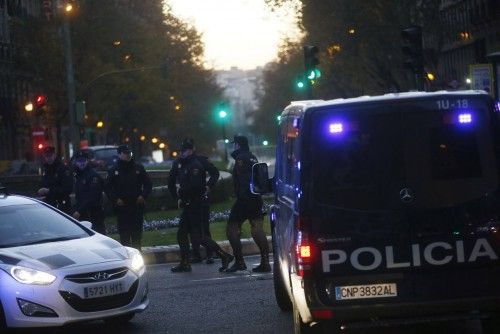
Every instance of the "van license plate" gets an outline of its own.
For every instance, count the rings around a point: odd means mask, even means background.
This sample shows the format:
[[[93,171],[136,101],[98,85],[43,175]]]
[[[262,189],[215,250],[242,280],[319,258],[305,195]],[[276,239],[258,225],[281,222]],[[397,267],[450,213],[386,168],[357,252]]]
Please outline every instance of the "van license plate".
[[[114,295],[119,294],[123,292],[123,286],[121,282],[117,283],[113,283],[100,285],[99,286],[87,287],[84,288],[84,297],[85,299],[96,298]]]
[[[394,283],[386,283],[384,284],[365,285],[347,286],[343,286],[335,287],[335,292],[336,300],[363,299],[372,298],[393,297],[397,297],[397,285]]]

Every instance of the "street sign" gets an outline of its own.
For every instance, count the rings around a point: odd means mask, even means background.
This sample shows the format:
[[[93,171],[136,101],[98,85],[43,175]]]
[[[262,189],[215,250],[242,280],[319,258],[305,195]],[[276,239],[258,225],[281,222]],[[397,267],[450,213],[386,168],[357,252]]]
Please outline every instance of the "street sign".
[[[493,69],[491,64],[473,64],[469,66],[470,71],[471,85],[472,90],[483,90],[487,92],[494,97],[493,82]]]

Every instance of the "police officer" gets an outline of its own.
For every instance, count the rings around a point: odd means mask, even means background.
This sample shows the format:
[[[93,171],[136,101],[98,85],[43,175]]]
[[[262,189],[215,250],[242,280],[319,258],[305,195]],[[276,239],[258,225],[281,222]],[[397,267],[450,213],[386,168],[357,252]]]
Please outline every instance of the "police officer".
[[[117,215],[118,229],[120,240],[123,245],[141,249],[141,243],[143,227],[145,203],[152,190],[152,184],[143,166],[135,162],[133,158],[131,149],[126,145],[121,145],[117,148],[118,160],[114,166],[109,170],[106,185],[106,193],[113,204]]]
[[[73,158],[75,181],[75,199],[76,203],[73,214],[74,218],[82,221],[86,220],[92,222],[93,230],[102,234],[106,234],[104,222],[103,197],[102,194],[104,190],[104,181],[101,177],[89,164],[89,157],[87,153],[82,151],[80,151],[75,154]]]
[[[174,162],[175,170],[169,176],[168,187],[173,198],[178,200],[178,205],[182,210],[177,236],[178,241],[180,248],[181,261],[178,265],[171,268],[171,272],[187,272],[191,271],[191,267],[189,263],[189,247],[188,234],[190,234],[195,243],[197,242],[203,245],[208,252],[214,252],[220,256],[222,265],[220,271],[226,270],[229,264],[233,260],[233,256],[223,251],[220,246],[207,235],[202,227],[204,219],[204,203],[207,192],[215,183],[216,179],[211,183],[207,184],[206,179],[206,171],[200,160],[194,153],[194,144],[192,139],[186,139],[182,142],[181,149],[181,157]],[[176,184],[178,181],[178,188]]]
[[[69,168],[61,161],[60,157],[56,156],[55,147],[51,146],[46,146],[42,152],[43,168],[43,174],[41,182],[41,187],[38,191],[38,195],[43,197],[44,202],[68,214],[72,214],[71,209],[70,195],[73,189],[73,179]]]
[[[251,227],[251,234],[260,251],[261,257],[261,264],[251,270],[255,272],[270,272],[271,268],[269,262],[269,248],[266,235],[263,229],[263,213],[262,209],[263,203],[261,196],[251,193],[250,188],[252,169],[253,164],[257,163],[257,158],[250,152],[247,138],[244,136],[235,136],[233,142],[235,146],[235,150],[231,155],[235,161],[232,173],[235,191],[236,200],[231,209],[226,231],[235,257],[235,263],[225,272],[233,272],[241,270],[246,270],[246,265],[243,258],[241,240],[240,242],[241,228],[244,221],[249,219]]]
[[[210,211],[209,201],[208,197],[210,192],[219,178],[220,174],[218,170],[208,159],[208,157],[202,156],[194,153],[194,141],[188,138],[183,141],[181,147],[186,147],[186,151],[190,150],[187,154],[192,155],[203,165],[202,177],[206,179],[208,173],[209,179],[206,184],[206,191],[202,199],[203,218],[201,223],[200,232],[210,238],[211,236],[209,225]],[[179,169],[182,164],[179,158],[172,166],[169,176],[169,182],[168,187],[172,196],[175,198],[177,196],[176,187],[179,177]],[[193,252],[190,262],[193,263],[198,263],[202,261],[200,251],[200,238],[190,233],[191,241]],[[214,262],[212,251],[210,249],[206,249],[206,264],[213,264]],[[192,149],[187,149],[189,147],[193,147]]]

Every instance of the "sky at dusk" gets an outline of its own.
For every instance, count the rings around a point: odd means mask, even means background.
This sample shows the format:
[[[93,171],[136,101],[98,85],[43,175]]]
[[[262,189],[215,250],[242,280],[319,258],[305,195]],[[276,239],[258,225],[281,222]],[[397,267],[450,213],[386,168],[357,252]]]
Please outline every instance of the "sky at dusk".
[[[276,58],[279,45],[285,37],[298,38],[300,33],[296,23],[296,15],[292,8],[282,8],[276,12],[272,12],[265,4],[264,0],[165,0],[166,4],[170,6],[174,14],[197,29],[202,35],[202,39],[205,45],[205,62],[207,67],[217,69],[228,69],[233,66],[243,69],[252,69],[258,66],[262,66]]]

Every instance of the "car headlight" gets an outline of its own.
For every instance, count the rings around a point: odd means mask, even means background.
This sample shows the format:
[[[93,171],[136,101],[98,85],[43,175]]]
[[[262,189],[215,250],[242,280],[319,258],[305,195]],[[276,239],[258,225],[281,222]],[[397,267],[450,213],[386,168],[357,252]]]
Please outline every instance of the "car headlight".
[[[131,269],[137,273],[140,273],[141,271],[144,267],[144,261],[141,255],[137,253],[132,256],[131,267]]]
[[[56,276],[45,272],[33,269],[17,266],[11,267],[10,273],[13,278],[19,282],[24,284],[47,285],[51,284],[56,280]]]

